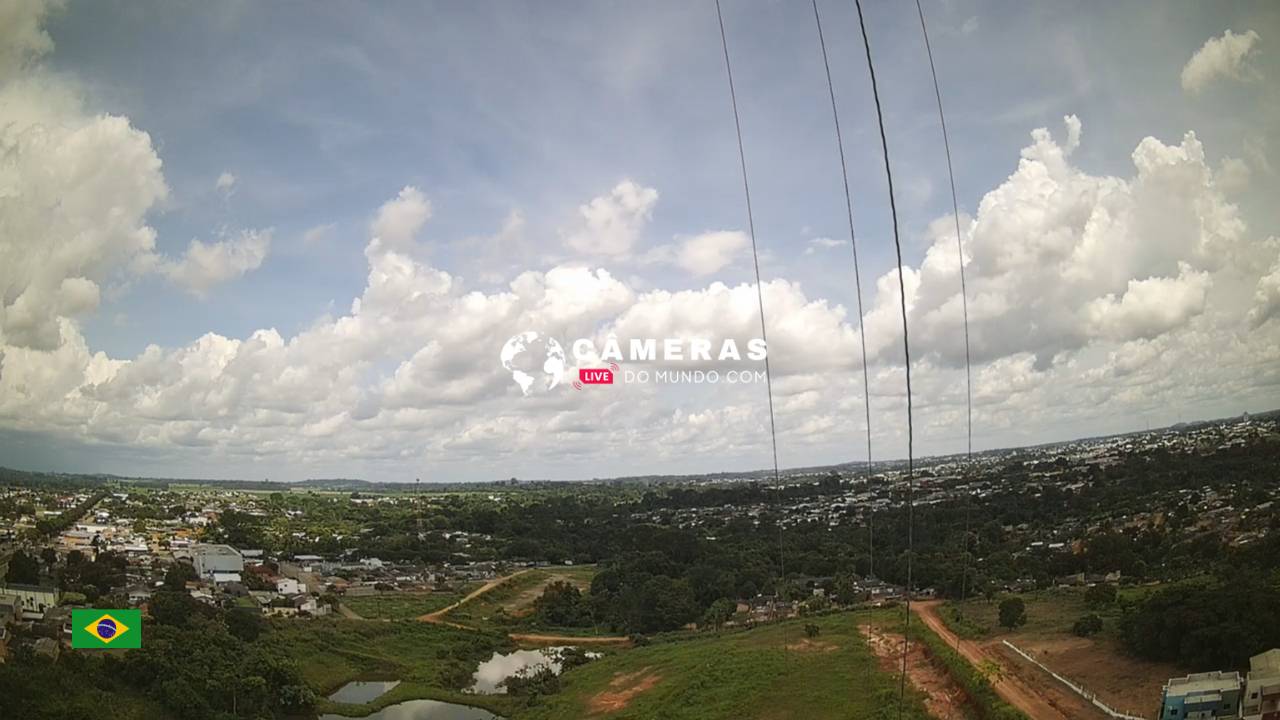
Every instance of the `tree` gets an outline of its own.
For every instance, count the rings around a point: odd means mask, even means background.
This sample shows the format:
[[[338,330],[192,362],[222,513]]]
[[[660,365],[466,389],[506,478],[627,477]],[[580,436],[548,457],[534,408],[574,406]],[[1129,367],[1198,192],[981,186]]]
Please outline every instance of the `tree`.
[[[727,598],[720,598],[713,602],[703,615],[703,625],[711,626],[718,630],[730,619],[736,610],[736,603]]]
[[[186,627],[195,613],[195,601],[184,592],[165,590],[157,590],[153,595],[150,602],[150,614],[158,623],[180,627]]]
[[[835,600],[841,604],[847,605],[855,603],[860,599],[856,583],[852,575],[845,573],[839,573],[834,577],[833,586]]]
[[[228,610],[224,615],[224,620],[230,634],[244,641],[249,642],[255,641],[262,632],[263,624],[260,613],[256,608],[240,607],[235,607]]]
[[[1117,591],[1115,586],[1105,583],[1100,583],[1088,588],[1085,594],[1085,602],[1092,608],[1104,608],[1114,603],[1117,598]]]
[[[808,623],[803,627],[807,638],[816,638],[820,633],[820,627],[817,625],[812,623]]]
[[[567,581],[556,581],[547,585],[542,594],[533,604],[539,620],[547,625],[570,627],[582,624],[586,615],[581,593],[577,587]]]
[[[22,551],[18,551],[10,558],[4,582],[10,583],[36,585],[39,581],[39,564],[38,560]]]
[[[1011,630],[1016,628],[1026,623],[1027,619],[1026,614],[1025,603],[1021,598],[1013,597],[1001,601],[999,608],[999,622],[1001,626]]]
[[[172,564],[166,573],[164,579],[164,587],[168,590],[185,592],[185,583],[188,581],[198,580],[198,576],[193,566],[184,562],[179,561]]]
[[[1091,613],[1081,617],[1072,625],[1072,631],[1076,636],[1085,637],[1095,634],[1103,629],[1103,620],[1096,614]]]

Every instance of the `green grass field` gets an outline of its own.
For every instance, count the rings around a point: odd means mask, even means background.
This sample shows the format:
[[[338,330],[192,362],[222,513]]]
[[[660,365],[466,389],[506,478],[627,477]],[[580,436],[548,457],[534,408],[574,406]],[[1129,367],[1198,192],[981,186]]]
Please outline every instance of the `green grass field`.
[[[564,673],[561,692],[510,714],[511,720],[598,717],[621,720],[642,718],[699,719],[822,720],[828,718],[897,718],[897,684],[894,677],[881,671],[857,629],[858,622],[867,622],[867,615],[846,613],[715,635],[702,635],[614,652],[601,659]],[[917,697],[909,695],[903,718],[927,718]],[[806,641],[802,627],[808,621],[822,628],[818,637]]]
[[[413,593],[392,592],[363,597],[345,597],[341,603],[364,619],[383,619],[398,620],[413,619],[425,614],[433,612],[456,602],[477,586],[471,586],[461,591]]]
[[[469,678],[479,660],[488,658],[493,651],[509,647],[509,642],[501,635],[467,631],[412,621],[392,622],[350,620],[327,618],[303,622],[291,621],[275,621],[267,640],[298,662],[304,680],[320,695],[326,695],[348,681],[365,678],[389,678],[443,688],[455,685],[458,678],[464,676]]]
[[[1111,629],[1119,612],[1118,604],[1106,609],[1093,609],[1088,607],[1085,601],[1083,588],[1055,588],[1019,594],[1026,606],[1026,624],[1012,631],[999,626],[999,605],[1004,596],[998,597],[994,600],[974,599],[963,602],[948,602],[941,614],[948,627],[961,636],[971,639],[1008,636],[1047,636],[1070,633],[1073,623],[1084,614],[1096,613],[1102,617],[1107,628]],[[961,619],[957,621],[957,609]]]

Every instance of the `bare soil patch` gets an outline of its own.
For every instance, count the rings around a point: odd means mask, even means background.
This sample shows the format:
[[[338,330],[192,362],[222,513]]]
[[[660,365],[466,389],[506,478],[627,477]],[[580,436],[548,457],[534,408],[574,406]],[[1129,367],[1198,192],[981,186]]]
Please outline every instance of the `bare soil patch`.
[[[660,675],[652,672],[650,666],[631,673],[617,673],[610,682],[608,688],[591,697],[587,702],[591,714],[606,714],[616,712],[627,707],[632,699],[654,687],[662,679]]]
[[[839,650],[840,646],[834,643],[827,641],[815,640],[806,638],[797,642],[788,644],[785,646],[787,650],[806,653],[830,653]]]
[[[1101,700],[1117,710],[1140,716],[1150,713],[1150,708],[1159,706],[1163,684],[1167,678],[1185,673],[1171,664],[1151,662],[1127,656],[1114,640],[1106,638],[1059,637],[1017,639],[1012,641],[1037,660],[1061,675],[1097,694]]]
[[[943,720],[950,718],[967,717],[964,713],[965,697],[962,689],[952,681],[948,674],[930,660],[919,643],[914,643],[909,646],[907,658],[907,676],[912,686],[924,695],[926,708],[931,716]],[[858,627],[867,639],[883,670],[889,673],[898,674],[902,668],[903,635],[886,632],[869,624]]]

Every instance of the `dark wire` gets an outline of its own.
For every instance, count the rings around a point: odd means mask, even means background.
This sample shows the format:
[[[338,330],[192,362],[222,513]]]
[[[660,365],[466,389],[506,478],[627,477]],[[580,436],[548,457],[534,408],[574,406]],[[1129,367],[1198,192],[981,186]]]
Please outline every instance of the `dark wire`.
[[[820,13],[817,0],[813,0],[812,4],[818,33],[831,104],[844,190],[856,288],[864,389],[867,457],[866,472],[869,490],[872,473],[871,464],[872,440],[868,369],[862,293],[857,245],[846,159],[843,144],[841,127]],[[870,560],[869,574],[874,577],[874,527],[871,523]]]
[[[747,169],[735,89],[720,0],[715,1],[734,119],[752,252],[760,316],[761,338],[767,346],[767,338],[762,286]],[[767,352],[764,358],[772,450],[775,499],[781,504],[781,489],[777,447],[776,428],[769,358]],[[783,513],[779,513],[778,525],[780,576],[775,593],[780,601],[785,577],[785,556],[782,533],[783,529]]]
[[[855,0],[867,60],[883,153],[890,204],[900,292],[900,306],[902,318],[906,389],[908,435],[907,474],[908,539],[907,546],[907,577],[905,597],[905,618],[898,716],[902,716],[905,691],[911,613],[910,606],[913,577],[914,512],[913,507],[913,414],[911,388],[911,364],[909,346],[905,286],[900,237],[885,128],[865,19],[860,0]]]
[[[967,309],[967,290],[957,197],[948,133],[935,63],[933,57],[925,18],[920,0],[916,0],[917,8],[933,82],[946,158],[953,210],[962,297],[962,307],[964,327],[966,382],[967,435],[966,471],[970,471],[972,464],[972,385],[969,325]],[[967,598],[970,534],[970,520],[971,498],[966,494],[964,524],[962,570],[962,604]]]

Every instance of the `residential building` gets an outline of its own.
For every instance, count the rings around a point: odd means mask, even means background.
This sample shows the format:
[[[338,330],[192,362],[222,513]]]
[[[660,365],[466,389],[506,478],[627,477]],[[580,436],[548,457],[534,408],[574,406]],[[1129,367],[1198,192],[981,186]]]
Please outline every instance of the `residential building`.
[[[211,577],[213,573],[242,573],[244,568],[244,561],[239,552],[229,545],[213,544],[201,544],[192,547],[192,558],[194,567],[198,575],[203,578]]]
[[[1213,671],[1193,674],[1179,678],[1171,678],[1164,686],[1159,720],[1234,720],[1239,718],[1242,683],[1239,673]]]
[[[1280,649],[1274,649],[1251,657],[1242,703],[1241,715],[1246,720],[1280,720]]]
[[[23,619],[42,619],[46,609],[57,606],[60,598],[60,591],[55,587],[49,587],[11,583],[9,584],[0,584],[0,602],[13,601]]]
[[[276,588],[278,593],[285,595],[297,595],[307,592],[306,585],[293,578],[280,578],[276,580]]]

